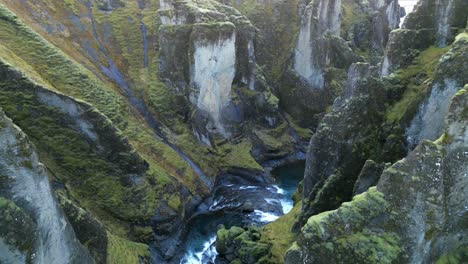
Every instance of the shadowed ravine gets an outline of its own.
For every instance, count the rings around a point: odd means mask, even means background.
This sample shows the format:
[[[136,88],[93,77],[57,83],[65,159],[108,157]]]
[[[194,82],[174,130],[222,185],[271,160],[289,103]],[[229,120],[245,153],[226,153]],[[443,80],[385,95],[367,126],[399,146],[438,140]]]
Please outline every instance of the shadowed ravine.
[[[272,171],[272,175],[276,178],[276,183],[268,184],[256,184],[248,185],[237,178],[228,176],[226,181],[223,181],[223,185],[215,187],[213,195],[213,201],[207,212],[194,217],[189,224],[189,230],[182,252],[186,252],[179,263],[183,264],[214,263],[217,255],[215,244],[216,240],[216,233],[219,227],[223,226],[227,228],[234,226],[246,227],[251,225],[262,226],[275,220],[284,214],[288,213],[293,208],[293,195],[297,188],[299,182],[302,178],[304,173],[304,161],[294,163],[282,166]]]

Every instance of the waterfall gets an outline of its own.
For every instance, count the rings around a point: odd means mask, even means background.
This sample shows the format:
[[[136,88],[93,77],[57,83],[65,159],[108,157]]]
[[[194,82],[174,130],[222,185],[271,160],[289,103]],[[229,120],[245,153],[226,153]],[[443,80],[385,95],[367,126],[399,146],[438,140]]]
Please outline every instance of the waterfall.
[[[52,264],[71,263],[80,258],[80,263],[88,263],[92,262],[87,251],[78,242],[72,228],[66,219],[54,196],[45,167],[39,161],[38,156],[22,132],[0,113],[0,120],[8,125],[0,130],[0,159],[1,177],[6,179],[2,182],[8,182],[8,187],[5,195],[19,206],[33,218],[37,226],[36,233],[31,235],[36,237],[31,256],[33,263],[45,263]],[[5,241],[0,237],[0,262],[6,262],[11,257],[19,257],[17,249],[5,248]]]
[[[222,118],[222,111],[228,106],[231,101],[231,88],[235,75],[236,53],[236,35],[234,31],[229,37],[221,37],[215,42],[208,43],[204,40],[196,40],[194,43],[194,63],[192,71],[192,84],[199,92],[196,104],[198,109],[205,111],[210,117],[212,123],[210,128],[226,137],[229,137],[229,133],[223,125]]]
[[[418,112],[412,121],[406,132],[407,136],[407,141],[411,150],[413,148],[422,140],[435,140],[440,137],[443,131],[445,123],[444,122],[445,118],[448,113],[452,98],[461,87],[458,86],[454,80],[446,79],[443,84],[435,84],[429,97],[420,107]]]
[[[298,40],[295,51],[294,69],[308,84],[317,89],[322,89],[324,85],[324,78],[323,67],[324,62],[319,55],[324,52],[325,44],[322,37],[327,34],[339,35],[341,22],[340,18],[341,8],[341,0],[322,0],[317,5],[317,1],[312,1],[307,7],[305,13],[302,18],[301,26]],[[311,22],[317,18],[317,24]]]

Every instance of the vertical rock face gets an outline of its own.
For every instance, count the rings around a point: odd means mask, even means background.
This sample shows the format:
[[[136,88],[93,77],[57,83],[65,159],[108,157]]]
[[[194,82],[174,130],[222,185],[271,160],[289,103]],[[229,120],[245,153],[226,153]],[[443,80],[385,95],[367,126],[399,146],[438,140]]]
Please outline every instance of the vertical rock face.
[[[346,73],[350,65],[354,62],[365,61],[373,65],[377,64],[381,59],[388,37],[390,30],[398,27],[400,15],[400,7],[397,1],[344,1],[314,0],[309,3],[304,11],[291,65],[284,75],[280,90],[280,102],[287,112],[300,121],[302,125],[314,127],[318,124],[319,116],[333,101],[338,96],[346,81]]]
[[[451,31],[451,20],[454,13],[454,7],[455,9],[454,0],[437,0],[436,5],[436,12],[437,34],[437,46],[444,46],[448,45],[451,38],[453,38],[453,35]]]
[[[383,102],[385,97],[382,84],[376,77],[376,68],[366,64],[359,63],[350,67],[347,87],[342,96],[337,99],[331,111],[323,119],[310,141],[303,184],[303,209],[302,216],[304,221],[310,216],[323,211],[335,209],[343,202],[352,198],[353,186],[365,162],[373,155],[370,146],[378,148],[380,135],[378,131],[382,120],[385,108]]]
[[[449,107],[453,96],[468,82],[468,76],[463,73],[468,71],[468,64],[466,61],[468,54],[468,41],[466,37],[460,36],[453,45],[451,50],[442,57],[431,90],[430,95],[421,104],[417,113],[411,122],[406,132],[407,136],[407,140],[410,148],[414,148],[422,139],[430,140],[435,140],[442,134],[444,126],[444,121],[449,111]]]
[[[329,34],[338,36],[340,29],[341,0],[323,1],[319,1],[313,0],[307,7],[303,19],[295,52],[294,68],[299,75],[310,85],[316,89],[322,89],[324,85],[324,69],[325,58],[323,36]]]
[[[217,131],[225,137],[229,137],[228,131],[223,124],[222,116],[224,111],[231,101],[231,87],[235,76],[236,50],[235,46],[236,36],[234,30],[234,25],[232,25],[232,31],[229,36],[219,36],[219,39],[213,42],[207,42],[202,39],[194,39],[194,62],[192,70],[192,78],[193,86],[199,90],[196,105],[201,111],[206,111],[211,118],[211,122],[207,126],[212,133]]]
[[[466,259],[466,248],[468,244],[466,224],[466,200],[468,193],[465,187],[467,183],[468,141],[468,120],[466,114],[468,102],[466,86],[453,98],[446,122],[444,137],[436,142],[424,141],[407,157],[384,171],[377,186],[362,194],[354,197],[353,201],[344,204],[337,210],[323,213],[310,218],[302,230],[297,243],[290,248],[284,263],[340,263],[344,262],[395,263],[442,263],[446,261],[458,263]]]
[[[399,68],[407,66],[417,56],[418,52],[432,45],[436,45],[439,47],[444,47],[452,43],[455,35],[458,30],[465,28],[466,24],[466,15],[468,12],[468,6],[465,0],[421,0],[415,7],[413,12],[408,15],[402,26],[402,30],[393,31],[390,36],[381,69],[381,76],[387,76]]]
[[[221,136],[228,139],[240,133],[242,122],[249,116],[254,116],[254,112],[243,114],[254,104],[256,109],[262,109],[266,117],[259,123],[265,123],[269,126],[274,126],[278,119],[276,102],[267,99],[272,95],[262,76],[256,70],[256,63],[254,42],[255,30],[249,20],[232,7],[226,6],[215,1],[207,0],[180,2],[164,1],[161,6],[160,13],[162,25],[160,29],[161,54],[160,59],[161,76],[174,90],[173,92],[189,96],[192,107],[190,115],[193,117],[192,124],[195,134],[202,142],[209,143],[211,136]],[[253,92],[248,92],[233,91],[234,86],[240,89],[246,88]],[[245,97],[252,96],[257,98],[248,103],[244,101]]]
[[[34,233],[28,234],[32,238],[30,248],[15,248],[14,239],[2,239],[2,250],[11,254],[0,255],[0,260],[9,263],[9,258],[19,255],[17,251],[22,251],[22,257],[14,257],[16,261],[23,262],[27,259],[34,263],[92,263],[89,254],[81,245],[76,238],[73,230],[66,219],[55,198],[51,188],[45,167],[39,161],[36,152],[23,133],[1,112],[0,117],[0,156],[1,180],[2,184],[1,195],[6,197],[20,207],[23,212],[34,221],[35,225]],[[18,242],[25,238],[16,238]],[[22,219],[17,221],[28,221]],[[13,241],[13,244],[7,243]]]
[[[398,1],[390,1],[385,11],[387,18],[388,24],[390,28],[391,29],[395,29],[399,26],[400,22],[401,12],[400,6],[398,3]]]
[[[433,88],[429,98],[421,105],[417,114],[412,121],[410,126],[407,130],[407,140],[410,148],[414,148],[422,139],[431,140],[436,140],[441,134],[444,127],[444,121],[449,109],[451,99],[460,88],[453,80],[446,80],[441,84],[436,84]]]

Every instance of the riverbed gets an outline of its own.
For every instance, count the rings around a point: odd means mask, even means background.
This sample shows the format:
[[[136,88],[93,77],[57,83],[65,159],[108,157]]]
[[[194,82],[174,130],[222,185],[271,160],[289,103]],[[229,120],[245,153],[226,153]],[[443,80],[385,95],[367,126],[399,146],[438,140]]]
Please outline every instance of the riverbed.
[[[299,183],[302,179],[304,174],[304,160],[281,166],[273,170],[270,174],[275,178],[275,182],[266,184],[261,182],[253,184],[251,182],[247,183],[234,176],[226,177],[222,185],[218,187],[214,193],[212,202],[207,213],[201,214],[190,221],[189,226],[190,229],[184,246],[185,254],[181,259],[180,264],[208,264],[215,263],[217,254],[215,246],[217,229],[222,226],[228,228],[234,226],[239,226],[244,227],[252,225],[261,226],[265,225],[277,219],[291,210],[293,206],[293,196]]]

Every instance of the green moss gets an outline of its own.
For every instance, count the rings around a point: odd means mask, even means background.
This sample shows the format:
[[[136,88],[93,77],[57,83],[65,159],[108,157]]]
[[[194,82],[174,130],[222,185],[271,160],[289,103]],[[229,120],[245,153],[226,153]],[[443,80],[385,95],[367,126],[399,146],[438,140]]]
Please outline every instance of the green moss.
[[[85,208],[93,212],[98,218],[115,232],[124,235],[128,232],[125,221],[148,219],[153,215],[158,197],[158,193],[164,186],[153,186],[149,181],[152,175],[145,176],[144,170],[138,169],[138,164],[126,158],[132,157],[131,153],[120,152],[115,155],[108,155],[114,150],[106,145],[99,146],[80,133],[75,124],[75,120],[64,114],[56,108],[45,105],[36,96],[36,92],[41,89],[24,78],[11,78],[15,73],[2,64],[0,68],[0,103],[3,109],[28,136],[36,146],[42,162],[57,176],[58,180],[67,186],[75,198],[79,200]],[[129,184],[129,175],[134,175],[141,178],[141,183],[137,185]],[[113,138],[112,146],[117,147],[121,143],[111,134],[107,134],[108,139]],[[94,124],[96,129],[100,126],[106,127],[106,122]],[[107,138],[100,136],[100,144],[104,144]],[[32,164],[26,162],[24,166],[31,167]],[[22,149],[26,153],[30,153],[29,149]],[[126,151],[123,149],[114,149],[118,151]]]
[[[29,258],[35,239],[34,232],[35,234],[35,224],[32,218],[21,208],[16,205],[13,201],[0,196],[0,236],[7,244],[11,245],[16,249],[26,254]]]
[[[112,124],[118,127],[150,165],[147,177],[150,182],[159,186],[155,189],[155,193],[159,193],[166,186],[173,183],[173,176],[189,188],[192,193],[203,193],[198,186],[196,174],[193,170],[172,148],[160,141],[153,131],[146,126],[142,119],[130,106],[117,87],[100,73],[100,69],[73,49],[74,45],[68,45],[69,39],[57,41],[57,36],[50,34],[45,36],[57,42],[61,48],[95,72],[78,65],[75,61],[53,46],[26,26],[4,6],[0,4],[0,14],[3,18],[0,22],[0,56],[18,69],[20,69],[36,82],[49,89],[58,91],[93,104],[100,111],[112,120]],[[99,30],[103,28],[108,28],[109,22],[115,28],[113,33],[118,40],[112,43],[113,47],[109,47],[110,54],[119,54],[115,60],[119,67],[124,69],[123,73],[133,80],[136,87],[143,87],[142,96],[153,87],[164,91],[164,87],[157,78],[158,73],[157,69],[144,68],[143,60],[143,36],[136,33],[141,31],[139,18],[148,28],[148,60],[151,65],[158,65],[157,56],[153,33],[156,32],[157,24],[156,14],[149,9],[139,10],[136,2],[132,1],[124,8],[115,10],[111,13],[104,13],[94,10]],[[67,164],[71,164],[76,167],[80,167],[79,160],[67,159]],[[158,198],[154,197],[148,199],[151,206],[158,202]],[[107,201],[115,203],[114,194],[108,194]],[[93,44],[96,40],[89,36],[84,36],[78,42],[90,38]],[[130,65],[131,71],[127,73],[122,65]],[[76,3],[80,10],[86,7],[80,3]],[[156,5],[158,1],[151,1],[151,5]],[[206,155],[193,155],[189,155],[199,157],[206,157]],[[127,48],[119,50],[119,46]],[[119,56],[123,51],[125,56]],[[53,5],[49,8],[58,8]],[[151,109],[157,109],[158,105]],[[175,119],[166,118],[171,121]],[[61,2],[56,5],[64,4]]]
[[[338,263],[346,262],[361,263],[396,263],[401,261],[401,239],[392,229],[390,225],[385,228],[374,228],[369,219],[384,219],[378,225],[388,225],[384,222],[389,220],[390,212],[389,204],[382,193],[378,191],[376,187],[372,187],[365,193],[355,196],[351,202],[343,203],[339,209],[322,213],[311,217],[301,231],[301,235],[298,240],[301,248],[299,251],[314,256],[314,259],[318,262],[330,261]]]
[[[108,232],[108,250],[107,263],[118,264],[136,264],[141,263],[141,259],[150,259],[150,253],[148,245],[132,242],[112,234]]]
[[[74,14],[79,14],[79,10],[76,4],[76,1],[74,0],[64,0],[64,3],[71,9]]]
[[[169,206],[176,210],[179,210],[181,205],[181,201],[179,196],[175,195],[174,195],[170,197],[168,201]]]
[[[259,34],[256,45],[257,55],[257,62],[261,67],[267,78],[278,84],[285,70],[284,66],[288,64],[290,53],[294,48],[298,30],[299,30],[300,20],[298,9],[299,4],[299,0],[281,1],[265,1],[261,2],[254,0],[245,0],[241,1],[232,1],[233,6],[243,14],[248,17],[254,26],[259,29]]]
[[[394,263],[401,251],[397,235],[384,233],[382,234],[370,234],[365,232],[363,233],[354,233],[343,238],[338,239],[334,242],[335,248],[326,248],[332,252],[337,253],[338,258],[344,260],[345,258],[350,260],[361,261],[365,260],[366,263]]]
[[[311,129],[302,127],[297,124],[296,122],[290,115],[286,114],[285,115],[286,117],[290,126],[293,128],[301,139],[304,140],[308,141],[312,137],[313,133]]]
[[[255,137],[268,152],[272,153],[274,152],[278,156],[285,155],[292,152],[294,147],[294,139],[290,136],[289,131],[289,126],[287,122],[283,122],[277,127],[273,129],[269,129],[257,128],[253,130],[253,134]]]
[[[403,69],[398,70],[395,74],[395,77],[406,87],[401,99],[387,110],[386,117],[387,121],[392,122],[398,122],[404,118],[407,113],[416,111],[415,107],[418,107],[420,101],[424,98],[427,91],[428,90],[437,68],[440,57],[450,49],[450,47],[440,48],[433,46],[425,50],[414,60],[412,65]]]
[[[358,2],[354,1],[343,1],[341,8],[342,8],[342,23],[341,28],[344,33],[351,31],[353,26],[358,22],[361,21],[366,18],[366,14],[361,11],[359,7]]]
[[[220,156],[221,167],[226,169],[233,168],[241,168],[248,169],[256,171],[263,171],[263,167],[259,165],[251,155],[252,145],[248,142],[244,140],[239,143],[235,144],[224,144],[218,148],[218,153]]]
[[[271,245],[271,257],[268,259],[273,263],[282,263],[285,255],[288,249],[297,238],[297,233],[292,232],[293,225],[298,221],[301,211],[302,203],[298,202],[294,207],[289,213],[281,217],[275,221],[265,226],[262,230],[262,236],[261,241]]]
[[[468,247],[462,247],[453,251],[448,254],[442,256],[437,260],[436,264],[455,264],[464,263],[468,257]]]

